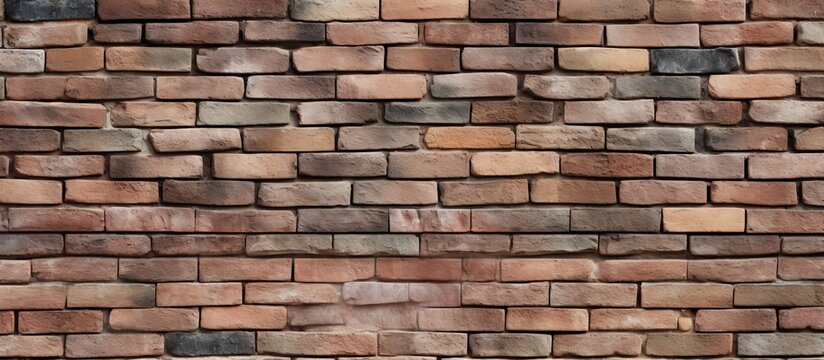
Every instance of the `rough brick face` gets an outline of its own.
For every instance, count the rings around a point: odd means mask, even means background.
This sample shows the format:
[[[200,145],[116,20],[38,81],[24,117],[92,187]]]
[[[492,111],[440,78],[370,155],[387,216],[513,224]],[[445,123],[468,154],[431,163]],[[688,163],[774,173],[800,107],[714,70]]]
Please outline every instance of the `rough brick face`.
[[[824,123],[824,3],[810,0],[0,0],[0,101],[0,358],[104,358],[299,359],[314,358],[415,360],[501,358],[815,358],[824,356]]]

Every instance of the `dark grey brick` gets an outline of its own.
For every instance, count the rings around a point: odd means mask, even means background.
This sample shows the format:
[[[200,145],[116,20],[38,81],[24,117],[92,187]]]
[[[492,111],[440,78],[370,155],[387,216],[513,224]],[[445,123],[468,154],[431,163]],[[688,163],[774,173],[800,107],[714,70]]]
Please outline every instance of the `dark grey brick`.
[[[639,99],[644,98],[667,99],[698,99],[701,95],[701,81],[699,77],[693,76],[628,76],[615,78],[615,92],[614,96],[619,99]]]
[[[650,50],[651,65],[651,72],[657,74],[703,74],[730,73],[740,68],[740,61],[735,49],[727,48],[719,48],[715,49],[654,49]]]
[[[165,346],[168,353],[172,355],[181,356],[229,355],[249,355],[255,353],[255,336],[253,332],[231,331],[223,331],[219,332],[195,333],[169,333],[165,335]]]
[[[7,19],[17,21],[35,21],[50,20],[73,19],[90,19],[95,17],[95,0],[5,0],[5,13]]]
[[[468,123],[470,119],[471,104],[468,102],[426,102],[408,103],[396,102],[387,104],[385,110],[385,118],[387,122],[400,123],[435,124],[455,124]]]

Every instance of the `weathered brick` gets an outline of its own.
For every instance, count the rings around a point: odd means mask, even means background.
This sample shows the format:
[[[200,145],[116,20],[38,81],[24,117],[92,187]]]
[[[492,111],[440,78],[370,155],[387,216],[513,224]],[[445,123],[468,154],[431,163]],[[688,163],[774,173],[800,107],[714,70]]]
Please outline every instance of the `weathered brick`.
[[[614,2],[599,0],[583,0],[579,1],[561,0],[559,6],[559,11],[558,15],[560,19],[578,21],[606,21],[629,20],[643,20],[650,18],[650,3],[646,0],[621,0]]]
[[[734,154],[720,154],[714,155],[696,154],[694,155],[656,155],[655,175],[659,177],[670,178],[675,177],[679,178],[702,179],[744,179],[744,165],[745,157]]]
[[[584,309],[563,309],[559,308],[523,307],[519,308],[515,307],[508,310],[506,322],[506,330],[525,331],[587,331],[589,327],[589,320],[587,311]]]
[[[16,74],[27,73],[42,73],[45,69],[45,50],[30,50],[8,49],[0,50],[0,68],[3,72]]]
[[[0,298],[0,309],[7,310],[34,310],[63,309],[66,305],[66,286],[62,285],[50,285],[34,284],[36,285],[2,286],[0,288],[4,290],[3,294]]]
[[[115,259],[84,257],[64,257],[66,258],[32,259],[32,277],[37,280],[44,281],[62,281],[71,282],[94,281],[112,281],[117,279],[117,269],[118,265]]]
[[[424,139],[425,144],[431,149],[491,149],[514,148],[515,144],[515,135],[511,129],[502,127],[488,127],[476,126],[474,127],[435,127],[427,129]]]
[[[257,350],[263,353],[267,353],[302,356],[361,356],[376,355],[378,351],[378,334],[362,332],[357,333],[349,332],[332,333],[328,332],[312,332],[281,331],[277,332],[258,332]]]
[[[743,232],[744,228],[745,218],[744,209],[730,208],[665,208],[663,211],[663,216],[664,231],[671,232]]]
[[[130,43],[140,43],[142,36],[142,24],[94,24],[92,28],[94,40],[99,43],[117,43],[121,44]]]
[[[695,151],[695,129],[654,128],[653,127],[642,128],[608,129],[606,135],[606,146],[608,150],[627,151],[662,152],[677,152],[690,153]]]
[[[76,284],[68,286],[66,308],[149,308],[155,306],[155,285],[141,284],[98,284],[89,283],[85,284]]]
[[[508,235],[453,234],[423,234],[421,240],[421,254],[425,256],[439,256],[452,255],[475,254],[499,254],[508,252],[510,245],[510,239]]]
[[[439,23],[430,23],[425,26],[424,31],[425,39],[428,44],[439,45],[487,46],[503,46],[508,44],[508,38],[509,28],[508,24],[498,23],[459,23],[441,22]]]
[[[633,178],[651,177],[653,174],[653,160],[652,156],[640,154],[606,153],[582,153],[580,154],[567,154],[561,156],[561,170],[562,174],[572,176]]]
[[[65,208],[11,208],[9,211],[9,231],[34,232],[32,231],[59,232],[103,231],[104,226],[103,213],[103,209]]]
[[[608,260],[603,262],[599,266],[599,275],[600,279],[610,282],[654,281],[669,280],[685,280],[687,277],[687,261],[683,260]]]
[[[293,19],[305,21],[331,21],[335,20],[348,21],[377,20],[379,16],[380,0],[363,0],[347,1],[335,0],[326,2],[322,2],[313,0],[297,0],[292,4],[290,13]]]
[[[515,153],[509,152],[482,152],[473,155],[471,161],[471,171],[473,175],[480,176],[506,176],[523,175],[547,173],[551,174],[559,172],[559,161],[560,157],[556,153],[550,152],[519,152]]]
[[[65,130],[63,133],[63,152],[131,152],[140,151],[143,147],[143,136],[142,132],[136,129],[103,129],[99,130]]]
[[[91,0],[82,0],[67,2],[59,2],[39,0],[33,1],[12,1],[5,5],[6,16],[11,20],[16,21],[31,21],[52,20],[75,19],[89,19],[95,17],[95,1]]]
[[[417,236],[411,235],[335,235],[334,240],[334,249],[335,253],[354,256],[373,255],[390,255],[411,256],[419,254],[419,241]]]
[[[796,284],[788,283],[786,284],[742,284],[736,286],[735,295],[735,306],[746,307],[791,307],[820,306],[824,305],[824,301],[821,300],[821,293],[824,289],[820,284]]]
[[[576,283],[553,283],[550,292],[550,305],[560,307],[583,307],[587,306],[608,307],[632,307],[636,305],[637,291],[637,285],[633,284],[598,284]]]
[[[22,284],[29,283],[32,277],[32,266],[30,260],[0,260],[0,283],[7,284],[14,284],[18,283]]]
[[[184,48],[146,47],[111,47],[106,50],[106,69],[112,71],[135,71],[158,72],[187,72],[191,71],[192,55],[192,50]]]
[[[103,157],[96,155],[56,156],[19,155],[14,157],[15,165],[15,171],[19,174],[35,177],[76,177],[96,175],[103,175],[105,166]]]
[[[538,334],[471,334],[469,340],[470,353],[474,356],[530,357],[550,356],[552,339],[550,335]]]
[[[336,258],[334,259],[296,259],[294,265],[295,281],[306,282],[345,282],[368,279],[375,275],[375,263],[374,259],[352,259]]]
[[[460,50],[451,48],[419,47],[391,47],[387,49],[386,60],[386,65],[388,69],[433,72],[458,72],[460,69]]]
[[[466,346],[467,336],[464,334],[459,334],[428,332],[394,332],[380,332],[378,341],[379,353],[383,355],[430,355],[455,356],[466,355]]]
[[[138,156],[120,155],[110,157],[110,176],[113,178],[159,178],[170,177],[174,178],[178,177],[183,178],[200,178],[203,173],[203,160],[201,156],[197,155],[165,156],[166,157],[152,156]]]
[[[460,259],[434,259],[412,258],[378,258],[376,262],[376,268],[375,273],[378,279],[384,280],[445,281],[453,281],[461,279],[462,268]]]
[[[246,285],[245,294],[245,302],[252,304],[293,304],[297,305],[314,304],[333,304],[339,302],[341,298],[341,294],[340,285],[300,283],[250,283]]]
[[[712,97],[723,99],[777,98],[795,95],[796,88],[795,77],[792,75],[714,75],[710,77],[708,84],[708,91]]]
[[[27,336],[11,335],[0,338],[0,345],[2,345],[2,350],[0,350],[0,356],[9,357],[44,357],[63,356],[64,342],[62,337],[58,336]]]
[[[325,29],[325,25],[321,23],[312,23],[292,22],[265,20],[252,20],[242,22],[243,30],[244,40],[254,42],[323,42],[326,38]]]
[[[46,70],[54,72],[69,72],[92,71],[102,70],[104,67],[104,47],[87,46],[81,47],[61,49],[50,49],[46,50]]]
[[[319,46],[315,47],[304,47],[293,52],[292,56],[295,67],[298,72],[329,72],[333,71],[342,72],[363,72],[382,71],[384,66],[385,52],[384,48],[380,46],[355,46],[351,47],[337,46]]]
[[[822,18],[821,12],[824,8],[820,3],[813,1],[803,1],[791,4],[794,6],[785,6],[789,4],[781,0],[758,0],[753,2],[751,12],[751,17],[755,19],[787,18],[810,19],[818,19]]]
[[[9,179],[0,179],[0,203],[7,204],[20,204],[37,205],[58,204],[62,202],[62,186],[60,182],[47,180]]]
[[[244,252],[244,236],[240,235],[156,235],[151,238],[150,246],[153,251],[162,256],[189,255],[202,255],[204,256],[240,254]]]
[[[140,256],[148,254],[151,250],[151,241],[148,236],[140,235],[109,235],[101,234],[95,235],[83,234],[71,235],[73,234],[66,235],[65,248],[67,254],[78,255],[130,256]]]
[[[149,232],[191,232],[195,230],[195,213],[193,209],[175,208],[168,207],[164,208],[160,207],[110,207],[106,209],[106,223],[108,231]]]
[[[238,77],[202,76],[198,77],[188,76],[175,77],[169,76],[157,78],[157,98],[168,100],[192,99],[199,100],[239,100],[243,97],[244,89],[244,82],[242,78]]]
[[[732,353],[733,349],[733,334],[700,334],[678,333],[657,333],[648,335],[646,345],[646,353],[657,356],[720,356]]]
[[[778,324],[781,329],[794,329],[799,330],[804,329],[821,330],[824,326],[822,323],[821,316],[824,309],[820,308],[803,308],[783,309],[778,311]],[[770,330],[775,330],[775,318],[773,315],[773,328]],[[772,312],[772,310],[761,310]]]
[[[692,260],[689,264],[688,275],[690,279],[701,281],[707,281],[737,283],[750,282],[766,282],[775,281],[776,277],[776,259],[742,259],[740,260]]]
[[[288,7],[289,2],[285,0],[244,0],[238,1],[216,0],[194,0],[192,6],[192,14],[194,18],[286,18]]]
[[[119,278],[129,281],[144,282],[197,281],[198,263],[196,258],[154,258],[152,259],[120,259],[118,266],[118,274]]]
[[[263,152],[298,152],[330,151],[335,149],[335,134],[334,129],[330,128],[249,128],[243,130],[244,150],[248,151]]]
[[[821,355],[824,344],[824,336],[816,333],[776,333],[772,334],[740,334],[737,336],[738,344],[738,351],[739,355],[750,356],[806,356]]]
[[[195,225],[198,232],[243,233],[289,232],[294,232],[296,228],[296,217],[293,211],[275,211],[257,210],[253,209],[251,210],[219,211],[215,210],[199,210],[196,212]]]
[[[0,130],[0,151],[7,152],[50,152],[60,149],[60,132],[48,129],[20,129],[4,128]]]
[[[481,48],[468,47],[463,49],[462,56],[462,65],[464,69],[475,70],[530,71],[547,71],[552,70],[554,62],[554,50],[536,47]]]
[[[815,236],[785,236],[781,241],[781,252],[788,254],[809,254],[822,253],[822,238]]]
[[[609,356],[613,355],[624,356],[639,356],[644,339],[641,335],[628,333],[588,333],[590,334],[560,335],[554,336],[553,352],[553,356]]]
[[[237,22],[225,21],[194,21],[185,23],[149,23],[145,25],[145,38],[147,42],[156,44],[195,45],[225,45],[234,44],[239,41],[239,25]]]
[[[241,305],[230,307],[206,307],[202,309],[201,327],[209,329],[226,330],[255,329],[281,329],[285,327],[287,322],[286,307],[276,306]]]
[[[242,285],[239,283],[216,283],[212,284],[196,283],[161,283],[157,285],[157,306],[169,306],[180,307],[191,306],[222,305],[239,305],[242,301]]]
[[[482,209],[476,209],[472,211],[472,230],[475,232],[549,232],[566,231],[569,226],[569,212],[565,209],[516,209],[504,210]]]
[[[472,0],[470,3],[470,17],[474,19],[524,19],[537,20],[541,19],[550,20],[557,18],[557,0],[540,0],[536,1],[526,0],[509,1],[491,0]]]
[[[114,126],[158,127],[194,126],[196,118],[196,104],[187,102],[176,103],[172,102],[124,102],[116,104],[112,109],[111,116],[111,121]]]
[[[779,70],[802,71],[821,71],[824,67],[815,59],[821,57],[824,53],[822,49],[815,47],[804,47],[782,48],[775,47],[763,48],[747,47],[744,52],[745,69],[752,72],[759,71]]]
[[[541,281],[547,280],[576,281],[585,281],[593,277],[595,270],[595,265],[591,260],[581,259],[503,259],[501,262],[501,280],[508,282]]]
[[[440,183],[441,195],[441,201],[444,206],[477,205],[490,204],[519,204],[528,202],[529,198],[528,183],[526,180],[495,180],[476,182],[444,182]]]
[[[590,326],[591,330],[676,330],[679,316],[678,311],[672,310],[654,310],[632,309],[593,309],[591,312],[591,319]]]
[[[699,26],[696,24],[674,25],[641,24],[639,25],[606,25],[606,32],[607,45],[617,47],[644,47],[648,48],[661,47],[699,47]]]
[[[788,139],[787,130],[775,127],[755,127],[753,128],[731,128],[727,129],[717,128],[711,128],[706,130],[705,135],[705,143],[708,149],[719,151],[785,151],[788,147]]]
[[[234,179],[290,179],[297,177],[297,157],[293,154],[232,154],[222,153],[213,155],[213,173],[215,178]]]
[[[519,149],[567,149],[571,150],[578,149],[603,149],[605,142],[605,134],[604,129],[600,127],[584,126],[548,126],[520,125],[516,127],[516,136],[517,140],[516,147]]]
[[[566,46],[602,46],[603,40],[604,26],[599,24],[581,24],[559,23],[543,23],[536,22],[532,23],[516,23],[515,40],[517,44],[553,45]]]
[[[682,252],[687,250],[687,236],[683,235],[651,234],[611,234],[600,236],[599,250],[601,254],[608,255],[627,255],[644,253],[648,252],[652,253],[667,252]]]
[[[463,332],[500,331],[504,330],[505,317],[503,309],[469,308],[458,308],[456,309],[424,309],[419,312],[419,325],[422,330]]]
[[[99,17],[104,20],[132,20],[155,19],[188,19],[191,13],[190,6],[190,1],[182,0],[163,1],[161,0],[139,0],[135,1],[115,0],[100,0],[98,10]]]
[[[649,55],[647,50],[641,49],[589,48],[558,48],[558,60],[560,68],[565,70],[595,72],[613,72],[620,73],[643,72],[649,71]]]
[[[7,126],[41,127],[90,128],[101,128],[105,122],[106,116],[106,110],[103,105],[93,104],[50,103],[38,102],[13,101],[4,101],[0,106],[0,125]]]
[[[102,331],[103,327],[103,315],[102,311],[83,310],[70,310],[68,311],[34,311],[19,312],[18,328],[21,334],[49,334],[72,333],[98,333]]]
[[[328,42],[334,45],[367,45],[390,44],[399,44],[416,43],[418,39],[418,25],[413,23],[393,22],[376,22],[359,22],[355,23],[337,22],[329,23],[326,30]],[[383,4],[384,7],[390,4]]]
[[[416,0],[412,1],[396,0],[383,0],[381,6],[381,17],[386,20],[418,20],[451,19],[460,19],[468,17],[470,4],[468,0]]]
[[[564,111],[564,122],[567,124],[619,124],[623,125],[638,124],[646,124],[652,122],[655,113],[653,100],[629,100],[625,101],[613,100],[605,101],[587,101],[565,102]]]
[[[199,314],[196,309],[152,308],[151,308],[149,309],[114,309],[110,312],[109,319],[109,325],[112,329],[124,331],[190,331],[198,328]]]
[[[610,91],[610,83],[607,77],[599,76],[578,76],[574,77],[556,76],[526,75],[524,81],[524,89],[531,93],[532,95],[543,98],[564,100],[585,99],[604,99]]]
[[[298,165],[300,174],[304,175],[324,177],[373,177],[386,175],[387,171],[387,162],[386,155],[381,153],[362,152],[364,153],[330,153],[308,154],[300,154]]]
[[[337,88],[337,97],[341,99],[370,100],[390,99],[395,100],[415,100],[423,98],[427,92],[427,82],[425,77],[421,75],[409,74],[379,74],[377,75],[341,75],[337,77],[336,90]]]
[[[379,126],[375,127],[344,127],[339,129],[338,134],[338,149],[343,150],[369,150],[416,149],[420,147],[420,131],[418,127],[414,126]]]
[[[298,212],[298,232],[388,232],[388,211],[376,209],[300,209]],[[340,221],[332,223],[325,221],[331,216],[336,218]]]
[[[727,310],[699,310],[696,315],[695,320],[695,330],[699,332],[734,332],[767,331],[775,331],[777,318],[774,310],[770,309],[731,309]]]
[[[731,235],[729,236],[693,236],[690,240],[690,250],[694,255],[709,256],[738,256],[761,255],[775,254],[779,252],[781,240],[778,236],[764,235],[759,235],[737,236]]]
[[[78,22],[58,22],[48,23],[37,24],[9,24],[4,28],[3,37],[5,47],[12,48],[35,48],[75,46],[82,45],[87,42],[88,28],[87,24]]]
[[[341,125],[345,124],[358,125],[363,125],[369,123],[376,122],[380,116],[380,104],[355,102],[331,102],[312,102],[299,104],[297,108],[300,125]],[[288,112],[284,116],[285,120],[289,120]],[[334,113],[334,117],[329,115]]]
[[[711,188],[711,194],[713,203],[734,204],[765,205],[769,206],[786,205],[794,205],[798,203],[798,197],[796,191],[796,184],[792,183],[778,182],[713,182]]]
[[[395,209],[390,211],[390,232],[410,232],[414,233],[427,232],[466,232],[470,230],[470,212],[466,210],[436,209]]]
[[[352,189],[352,203],[366,205],[419,205],[436,204],[438,200],[437,182],[411,181],[358,181],[353,184]]]
[[[696,99],[700,98],[701,92],[701,83],[700,78],[692,76],[625,76],[615,78],[615,84],[614,97],[621,99],[662,98],[673,99]]]
[[[631,181],[621,181],[619,194],[621,203],[637,205],[676,204],[702,204],[707,202],[707,188],[706,183],[694,181],[672,181],[650,180],[629,180]]]
[[[733,301],[733,286],[725,284],[703,283],[690,284],[686,283],[643,283],[640,289],[641,293],[641,307],[648,308],[727,308],[732,307]]]
[[[697,0],[655,0],[654,8],[654,19],[658,22],[672,23],[685,22],[740,22],[746,20],[746,1],[740,0],[711,0],[707,1]]]
[[[583,204],[612,204],[617,202],[616,189],[615,183],[610,181],[570,180],[541,179],[533,181],[531,191],[531,201],[538,203],[560,203]]]

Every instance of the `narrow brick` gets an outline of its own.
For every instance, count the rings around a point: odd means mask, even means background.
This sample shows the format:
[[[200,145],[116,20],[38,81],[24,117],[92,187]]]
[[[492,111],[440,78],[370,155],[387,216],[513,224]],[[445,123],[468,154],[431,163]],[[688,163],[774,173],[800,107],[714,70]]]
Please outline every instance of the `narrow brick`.
[[[385,154],[372,152],[363,152],[361,153],[335,153],[301,154],[299,157],[299,173],[305,175],[324,177],[375,177],[387,175],[387,159]]]
[[[573,48],[560,48],[558,51],[558,61],[561,69],[576,71],[597,72],[610,72],[621,73],[644,72],[649,71],[649,55],[647,50],[639,49]]]
[[[192,50],[184,48],[146,47],[111,47],[106,50],[106,69],[112,71],[133,71],[156,72],[187,72],[191,71],[192,56]]]
[[[742,22],[746,20],[746,1],[738,0],[711,0],[707,1],[695,0],[655,0],[655,4],[654,19],[658,22],[672,23],[687,22]]]
[[[359,22],[355,23],[335,22],[328,24],[326,31],[329,43],[335,45],[367,45],[416,43],[418,39],[418,25],[413,23],[395,22],[376,21],[374,22]],[[386,3],[382,6],[389,6]]]
[[[330,128],[249,128],[243,130],[244,150],[248,151],[263,152],[300,152],[331,151],[335,149],[335,134],[334,129]]]
[[[634,124],[646,124],[652,122],[654,117],[654,102],[651,100],[628,100],[624,101],[616,100],[608,100],[606,101],[587,101],[565,102],[564,112],[564,123],[569,124],[621,124],[625,125]]]
[[[504,46],[508,44],[508,24],[498,23],[459,23],[441,22],[426,24],[424,31],[425,39],[428,44],[439,45],[487,46]]]
[[[644,0],[621,0],[614,2],[599,0],[587,0],[577,1],[561,0],[559,6],[559,11],[558,15],[560,19],[578,21],[607,21],[630,20],[644,20],[650,18],[650,5],[648,1]]]
[[[112,108],[111,115],[111,121],[114,126],[123,127],[133,126],[136,127],[165,127],[194,126],[196,119],[196,104],[188,102],[123,102],[117,104]]]
[[[230,45],[239,42],[239,25],[237,22],[223,21],[193,21],[182,23],[149,23],[145,25],[145,38],[147,42],[155,44],[172,45]]]
[[[603,42],[604,25],[597,24],[546,23],[531,22],[529,23],[516,23],[515,40],[517,44],[544,45],[573,46],[601,46]]]

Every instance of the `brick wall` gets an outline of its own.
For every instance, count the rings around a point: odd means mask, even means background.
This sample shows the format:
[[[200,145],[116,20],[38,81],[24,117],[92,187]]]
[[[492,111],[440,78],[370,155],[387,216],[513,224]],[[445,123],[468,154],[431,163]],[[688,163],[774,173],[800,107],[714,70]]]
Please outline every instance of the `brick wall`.
[[[0,57],[4,100],[0,102],[0,357],[141,358],[208,356],[253,359],[393,357],[397,359],[555,357],[824,357],[824,94],[824,0],[6,0]]]

